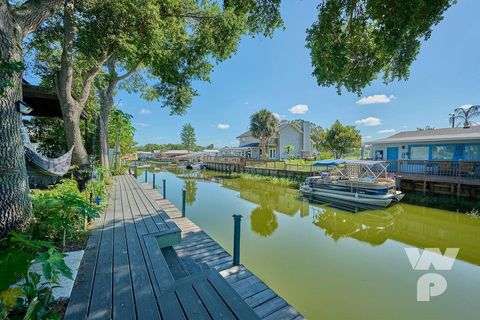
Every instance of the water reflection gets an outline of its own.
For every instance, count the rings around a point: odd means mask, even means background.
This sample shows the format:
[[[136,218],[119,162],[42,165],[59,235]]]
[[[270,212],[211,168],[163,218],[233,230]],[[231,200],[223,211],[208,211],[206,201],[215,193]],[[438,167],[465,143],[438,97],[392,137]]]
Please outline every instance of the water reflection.
[[[250,215],[251,225],[251,229],[257,234],[263,237],[271,236],[278,227],[277,217],[271,208],[267,207],[258,207],[253,209]]]
[[[194,180],[189,179],[184,181],[184,187],[186,191],[185,196],[185,201],[187,205],[193,205],[196,199],[197,189],[197,182]]]
[[[223,186],[239,192],[241,198],[260,206],[251,212],[251,226],[253,231],[262,236],[269,236],[277,229],[278,223],[274,213],[279,213],[291,216],[299,214],[302,218],[311,214],[313,225],[321,229],[330,237],[336,241],[342,238],[350,238],[376,246],[381,245],[388,240],[400,242],[406,245],[420,248],[437,247],[443,249],[450,247],[461,248],[457,258],[480,266],[480,219],[477,217],[453,213],[441,210],[405,204],[398,204],[384,209],[370,210],[356,210],[343,205],[309,203],[301,198],[297,190],[261,182],[238,178],[220,180]]]
[[[298,215],[302,217],[310,216],[312,220],[312,225],[320,229],[333,240],[338,241],[343,238],[350,238],[375,246],[381,245],[389,240],[420,248],[427,248],[431,247],[444,249],[449,247],[460,248],[457,258],[480,266],[480,218],[441,210],[411,205],[402,203],[384,209],[368,210],[348,207],[348,204],[316,203],[310,203],[302,198],[297,190],[264,182],[249,180],[206,171],[193,173],[181,173],[187,193],[187,203],[191,205],[196,201],[197,187],[197,181],[206,180],[219,183],[224,187],[238,192],[239,197],[258,206],[250,214],[251,229],[255,234],[265,237],[271,236],[278,228],[279,220],[276,215],[281,214],[292,217]],[[227,198],[217,201],[231,201]]]

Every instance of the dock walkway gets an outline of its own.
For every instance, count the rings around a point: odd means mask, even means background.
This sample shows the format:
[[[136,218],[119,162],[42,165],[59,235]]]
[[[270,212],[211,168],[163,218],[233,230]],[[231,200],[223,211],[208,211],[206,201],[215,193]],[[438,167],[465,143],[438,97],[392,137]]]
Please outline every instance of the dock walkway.
[[[187,218],[182,218],[180,212],[167,200],[162,199],[161,195],[146,184],[141,184],[131,175],[115,177],[106,213],[98,221],[89,239],[64,318],[68,319],[302,319],[301,315],[283,299],[276,294],[262,281],[243,266],[233,266],[231,256],[217,243]]]

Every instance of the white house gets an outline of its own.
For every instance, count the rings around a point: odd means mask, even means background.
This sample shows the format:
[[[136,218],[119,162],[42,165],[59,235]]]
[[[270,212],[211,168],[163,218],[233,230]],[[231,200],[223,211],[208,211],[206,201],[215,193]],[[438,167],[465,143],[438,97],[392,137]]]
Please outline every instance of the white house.
[[[287,159],[291,155],[295,155],[299,158],[310,158],[315,156],[315,151],[311,137],[311,124],[307,121],[302,121],[299,126],[293,122],[283,121],[278,125],[276,134],[269,140],[266,149],[268,155],[268,159],[277,160]],[[239,140],[239,147],[224,148],[220,150],[222,156],[241,156],[253,159],[262,159],[262,149],[258,139],[254,138],[249,130],[236,138]],[[295,149],[288,154],[285,148],[288,145],[292,145]]]

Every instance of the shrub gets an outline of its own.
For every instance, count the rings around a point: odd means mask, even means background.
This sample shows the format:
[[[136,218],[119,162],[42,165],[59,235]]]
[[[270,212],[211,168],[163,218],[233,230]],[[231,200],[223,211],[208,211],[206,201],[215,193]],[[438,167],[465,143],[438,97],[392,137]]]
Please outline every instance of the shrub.
[[[81,193],[78,189],[75,180],[66,179],[49,190],[43,191],[36,191],[32,192],[31,196],[33,207],[33,218],[31,222],[31,231],[34,238],[49,240],[57,243],[61,240],[64,247],[67,239],[73,235],[75,231],[81,230],[84,225],[86,220],[93,219],[99,216],[102,207],[90,203],[87,193]]]

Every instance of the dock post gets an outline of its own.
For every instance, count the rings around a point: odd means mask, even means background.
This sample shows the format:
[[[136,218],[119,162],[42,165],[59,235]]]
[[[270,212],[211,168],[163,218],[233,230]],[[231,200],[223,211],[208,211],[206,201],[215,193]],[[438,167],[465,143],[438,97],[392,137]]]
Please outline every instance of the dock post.
[[[166,199],[166,179],[164,179],[162,180],[163,184],[163,199]]]
[[[233,216],[234,222],[234,239],[233,260],[233,265],[237,267],[240,263],[240,239],[241,223],[242,215],[238,214],[234,214]]]
[[[182,217],[185,217],[186,201],[186,189],[184,189],[186,188],[182,189]]]
[[[147,183],[147,175],[148,171],[146,169],[145,171],[145,183]]]
[[[155,173],[153,173],[153,181],[152,186],[154,190],[156,187],[156,178],[155,180],[156,176],[155,178]]]

